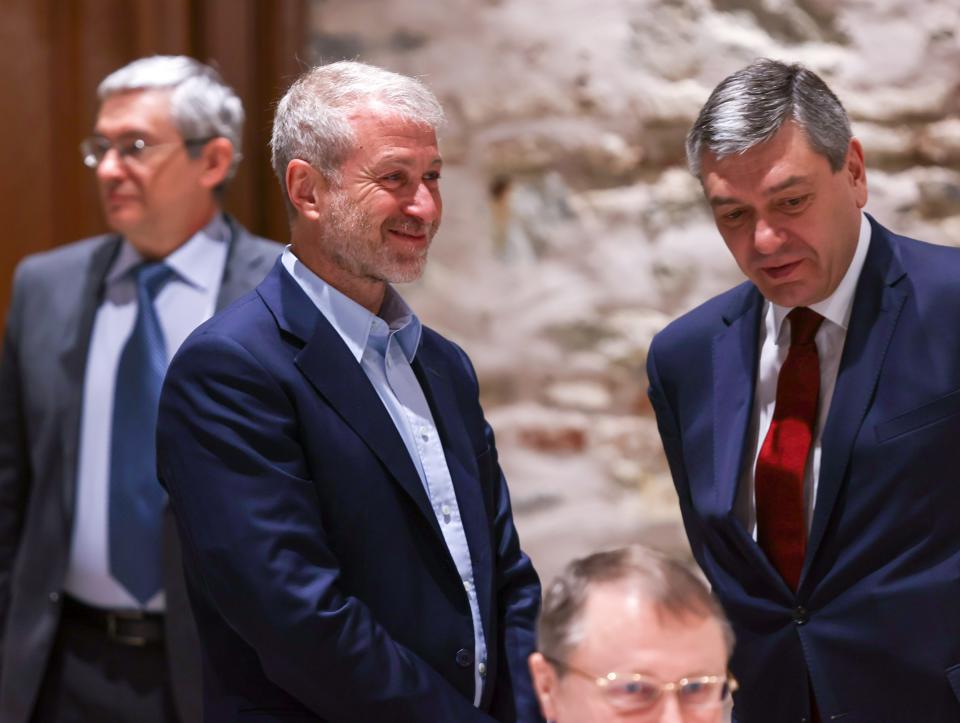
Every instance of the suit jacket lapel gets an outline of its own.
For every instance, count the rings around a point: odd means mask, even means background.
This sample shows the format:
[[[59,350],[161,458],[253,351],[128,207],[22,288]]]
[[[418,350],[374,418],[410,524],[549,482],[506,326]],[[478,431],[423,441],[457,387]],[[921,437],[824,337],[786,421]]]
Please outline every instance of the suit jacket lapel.
[[[477,477],[475,456],[451,382],[435,359],[438,355],[429,337],[426,334],[414,362],[414,370],[428,401],[443,444],[445,457],[454,487],[472,563],[481,616],[486,632],[490,631],[492,588],[492,570],[490,530],[481,482]]]
[[[280,328],[306,343],[293,359],[301,372],[354,432],[359,435],[415,503],[437,536],[442,540],[442,534],[418,473],[401,438],[384,406],[366,375],[336,331],[285,270],[279,259],[258,288],[258,292],[273,314]]]
[[[854,443],[873,397],[885,356],[906,297],[906,291],[895,285],[905,274],[892,246],[888,232],[871,219],[873,227],[869,251],[858,283],[833,397],[822,435],[822,455],[813,518],[804,569],[800,583],[803,587],[806,571],[822,539],[844,478]]]
[[[77,459],[80,429],[80,418],[86,365],[93,325],[102,292],[103,281],[120,246],[120,236],[104,236],[102,242],[94,248],[86,268],[76,275],[83,280],[79,285],[62,284],[59,293],[72,294],[74,298],[64,305],[77,310],[75,315],[65,320],[60,362],[64,383],[61,389],[62,416],[63,468],[65,472],[63,483],[63,508],[67,522],[72,522],[77,476]]]

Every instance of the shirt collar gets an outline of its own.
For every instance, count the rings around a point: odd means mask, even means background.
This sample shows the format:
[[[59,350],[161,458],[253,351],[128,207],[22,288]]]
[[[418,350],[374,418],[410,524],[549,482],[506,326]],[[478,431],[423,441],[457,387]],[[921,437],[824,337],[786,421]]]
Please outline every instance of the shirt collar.
[[[222,214],[217,212],[208,224],[202,228],[163,260],[176,273],[178,278],[195,287],[204,290],[214,287],[218,282],[223,270],[221,261],[224,255],[224,246],[230,238],[230,230]],[[124,238],[118,254],[106,277],[106,283],[111,284],[125,276],[132,269],[144,261],[143,256]]]
[[[851,316],[856,287],[865,261],[871,238],[871,225],[865,214],[861,213],[860,230],[854,255],[848,268],[840,283],[831,295],[809,307],[834,324],[846,330]],[[776,338],[779,339],[785,319],[793,307],[784,307],[768,301],[774,316]]]
[[[378,316],[324,281],[299,260],[288,244],[281,257],[282,264],[343,340],[356,360],[360,362],[368,346],[375,346],[382,354],[391,335],[395,338],[408,362],[412,363],[419,345],[422,331],[421,322],[397,291],[389,284]]]

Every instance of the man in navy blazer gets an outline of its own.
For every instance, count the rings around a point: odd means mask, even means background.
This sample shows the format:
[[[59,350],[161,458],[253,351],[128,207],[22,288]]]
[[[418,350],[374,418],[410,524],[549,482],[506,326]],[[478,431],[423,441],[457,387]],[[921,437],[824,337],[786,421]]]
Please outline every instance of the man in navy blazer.
[[[525,659],[534,650],[534,624],[540,597],[538,578],[519,544],[492,433],[479,406],[477,378],[462,349],[421,324],[391,284],[419,278],[441,214],[436,129],[444,118],[436,98],[417,80],[359,63],[342,62],[313,69],[297,80],[278,105],[272,141],[274,164],[289,204],[293,242],[261,285],[191,336],[172,363],[162,395],[158,437],[159,476],[168,490],[184,543],[185,570],[204,651],[206,718],[211,721],[273,720],[482,722],[540,720]]]
[[[676,321],[655,337],[648,356],[650,393],[692,549],[732,622],[738,643],[730,666],[740,685],[733,714],[740,723],[823,720],[881,723],[960,721],[960,542],[955,515],[960,503],[960,339],[960,251],[897,236],[860,211],[868,199],[863,154],[840,103],[819,77],[799,66],[759,60],[723,81],[711,95],[688,137],[688,161],[700,179],[722,237],[749,281],[711,300]],[[758,464],[766,434],[777,423],[797,424],[798,416],[778,419],[775,407],[806,384],[781,383],[792,342],[788,312],[804,306],[824,317],[814,338],[820,378],[812,441],[800,467],[799,510],[781,507],[762,523],[773,529],[796,513],[798,531],[779,540],[798,550],[795,584],[782,572],[757,520],[761,500]],[[773,489],[785,499],[794,494],[782,486]]]

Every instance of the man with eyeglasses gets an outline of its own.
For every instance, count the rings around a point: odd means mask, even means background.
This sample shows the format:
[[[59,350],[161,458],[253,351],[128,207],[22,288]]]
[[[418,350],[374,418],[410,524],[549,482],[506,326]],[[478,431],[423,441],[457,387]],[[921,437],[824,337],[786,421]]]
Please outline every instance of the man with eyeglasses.
[[[529,664],[543,713],[551,723],[602,723],[615,720],[642,723],[719,723],[730,708],[730,694],[737,684],[726,672],[734,637],[721,609],[703,582],[677,561],[645,547],[633,546],[594,554],[572,562],[545,592],[538,628],[538,651],[530,656]]]
[[[9,723],[32,721],[197,721],[201,719],[200,653],[183,581],[175,528],[155,473],[154,434],[159,387],[169,359],[193,328],[262,280],[280,246],[251,235],[220,209],[220,195],[237,168],[244,115],[241,101],[213,69],[187,57],[156,56],[135,61],[104,78],[97,91],[101,102],[93,135],[81,144],[82,162],[96,173],[106,222],[115,231],[28,258],[17,269],[0,366],[0,622],[3,630],[0,672],[0,720]]]

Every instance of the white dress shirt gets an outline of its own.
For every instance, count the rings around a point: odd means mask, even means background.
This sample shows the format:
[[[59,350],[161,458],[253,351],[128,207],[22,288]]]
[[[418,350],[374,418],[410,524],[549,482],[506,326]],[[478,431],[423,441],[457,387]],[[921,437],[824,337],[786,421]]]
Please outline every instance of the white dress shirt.
[[[396,291],[388,285],[379,317],[329,285],[299,261],[288,246],[281,257],[283,265],[338,333],[372,384],[401,437],[425,489],[445,542],[461,578],[471,611],[474,633],[475,706],[479,706],[485,677],[487,652],[474,580],[473,566],[454,488],[437,428],[426,398],[411,366],[420,343],[421,329],[420,321]]]
[[[811,454],[804,471],[804,512],[808,531],[811,525],[816,498],[822,448],[821,441],[823,428],[829,413],[857,285],[870,244],[871,226],[865,215],[861,214],[860,231],[854,256],[840,284],[829,297],[808,307],[825,317],[815,337],[820,365],[820,390],[817,420]],[[759,357],[755,394],[747,440],[750,453],[745,458],[735,505],[736,514],[748,532],[756,539],[755,471],[757,458],[772,421],[775,406],[778,374],[788,354],[790,343],[790,325],[783,322],[792,309],[765,300],[758,337]]]
[[[104,282],[102,300],[96,312],[86,364],[80,427],[76,502],[70,554],[64,588],[67,593],[88,605],[113,609],[136,609],[142,606],[110,573],[108,542],[110,455],[113,404],[117,370],[122,350],[133,329],[137,313],[137,290],[130,271],[144,260],[125,238]],[[212,315],[215,309],[228,251],[230,231],[221,213],[217,213],[211,222],[164,260],[175,272],[157,294],[154,304],[165,339],[168,361],[193,329]],[[146,605],[148,611],[163,612],[165,594],[161,589]]]

